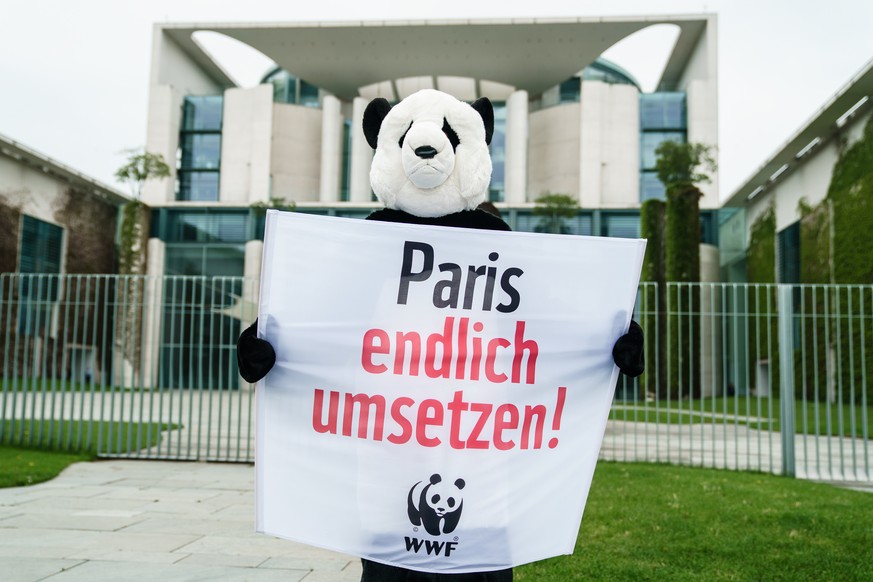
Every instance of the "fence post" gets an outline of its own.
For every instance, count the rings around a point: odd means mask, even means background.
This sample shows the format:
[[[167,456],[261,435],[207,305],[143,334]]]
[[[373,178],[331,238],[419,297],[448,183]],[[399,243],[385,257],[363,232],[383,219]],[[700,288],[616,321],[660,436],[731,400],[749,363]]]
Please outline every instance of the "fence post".
[[[780,426],[782,449],[782,475],[796,477],[795,463],[795,410],[794,387],[794,366],[793,299],[792,295],[793,289],[791,285],[779,284],[777,297],[780,376]]]

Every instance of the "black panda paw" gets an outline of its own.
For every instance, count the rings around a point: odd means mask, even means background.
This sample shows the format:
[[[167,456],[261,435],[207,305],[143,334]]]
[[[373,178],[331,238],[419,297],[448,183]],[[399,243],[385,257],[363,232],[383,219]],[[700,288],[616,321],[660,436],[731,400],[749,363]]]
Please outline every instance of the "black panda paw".
[[[623,374],[630,377],[636,377],[642,374],[645,368],[644,357],[644,337],[642,329],[637,322],[632,320],[629,327],[628,332],[620,337],[615,344],[612,351],[614,362]]]
[[[264,377],[274,366],[276,359],[276,354],[271,344],[267,341],[257,337],[257,318],[254,323],[243,331],[240,335],[237,342],[237,361],[240,374],[248,383],[255,383]]]

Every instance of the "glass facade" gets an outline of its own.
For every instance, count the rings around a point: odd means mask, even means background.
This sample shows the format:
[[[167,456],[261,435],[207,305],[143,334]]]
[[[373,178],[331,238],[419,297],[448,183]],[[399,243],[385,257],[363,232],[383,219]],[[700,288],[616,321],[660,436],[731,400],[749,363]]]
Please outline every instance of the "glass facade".
[[[218,96],[189,96],[184,99],[182,127],[179,142],[179,153],[177,163],[177,201],[217,201],[219,197],[219,187],[223,96]]]
[[[666,200],[665,186],[658,180],[655,170],[657,147],[665,141],[685,142],[687,133],[686,106],[685,94],[676,92],[640,94],[640,203],[652,199]]]
[[[491,182],[489,188],[489,200],[492,202],[503,202],[505,193],[505,158],[506,136],[506,106],[505,102],[493,102],[494,114],[494,130],[491,142],[489,146],[492,162],[492,173]]]
[[[273,88],[273,101],[279,103],[294,104],[312,107],[319,107],[319,88],[303,80],[280,68],[275,68],[266,74],[261,82],[271,84]]]
[[[23,274],[36,274],[57,275],[61,272],[63,228],[26,215],[22,215],[19,250],[18,271]],[[23,277],[19,280],[18,325],[18,333],[25,335],[40,335],[50,323],[52,307],[58,298],[59,286],[58,276]]]

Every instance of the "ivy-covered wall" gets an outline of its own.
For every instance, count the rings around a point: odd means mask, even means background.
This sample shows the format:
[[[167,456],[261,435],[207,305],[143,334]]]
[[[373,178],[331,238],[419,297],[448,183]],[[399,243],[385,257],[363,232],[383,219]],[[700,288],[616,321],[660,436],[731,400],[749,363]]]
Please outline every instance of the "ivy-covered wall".
[[[873,245],[869,244],[873,236],[873,115],[867,122],[861,139],[843,151],[834,169],[827,197],[831,202],[833,210],[834,259],[833,264],[835,282],[849,284],[873,284]]]
[[[767,210],[757,218],[750,228],[750,239],[747,251],[747,275],[750,283],[776,283],[775,243],[776,238],[776,222],[775,209],[771,204]]]
[[[640,308],[642,312],[641,323],[644,333],[644,339],[646,350],[646,371],[639,381],[646,393],[656,393],[661,397],[667,397],[666,359],[667,355],[666,328],[666,278],[665,262],[666,256],[665,223],[666,203],[655,199],[642,203],[640,217],[641,238],[647,239],[646,251],[641,274],[641,282],[656,282],[658,286],[644,285]]]

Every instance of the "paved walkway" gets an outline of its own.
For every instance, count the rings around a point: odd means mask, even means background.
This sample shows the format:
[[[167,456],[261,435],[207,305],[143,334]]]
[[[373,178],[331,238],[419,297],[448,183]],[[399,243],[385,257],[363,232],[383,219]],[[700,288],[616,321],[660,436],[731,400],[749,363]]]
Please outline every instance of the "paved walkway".
[[[360,580],[360,561],[356,558],[254,533],[254,467],[244,464],[112,460],[72,465],[53,481],[24,488],[0,489],[0,581],[11,582],[191,581],[195,580],[313,582],[350,582]]]

